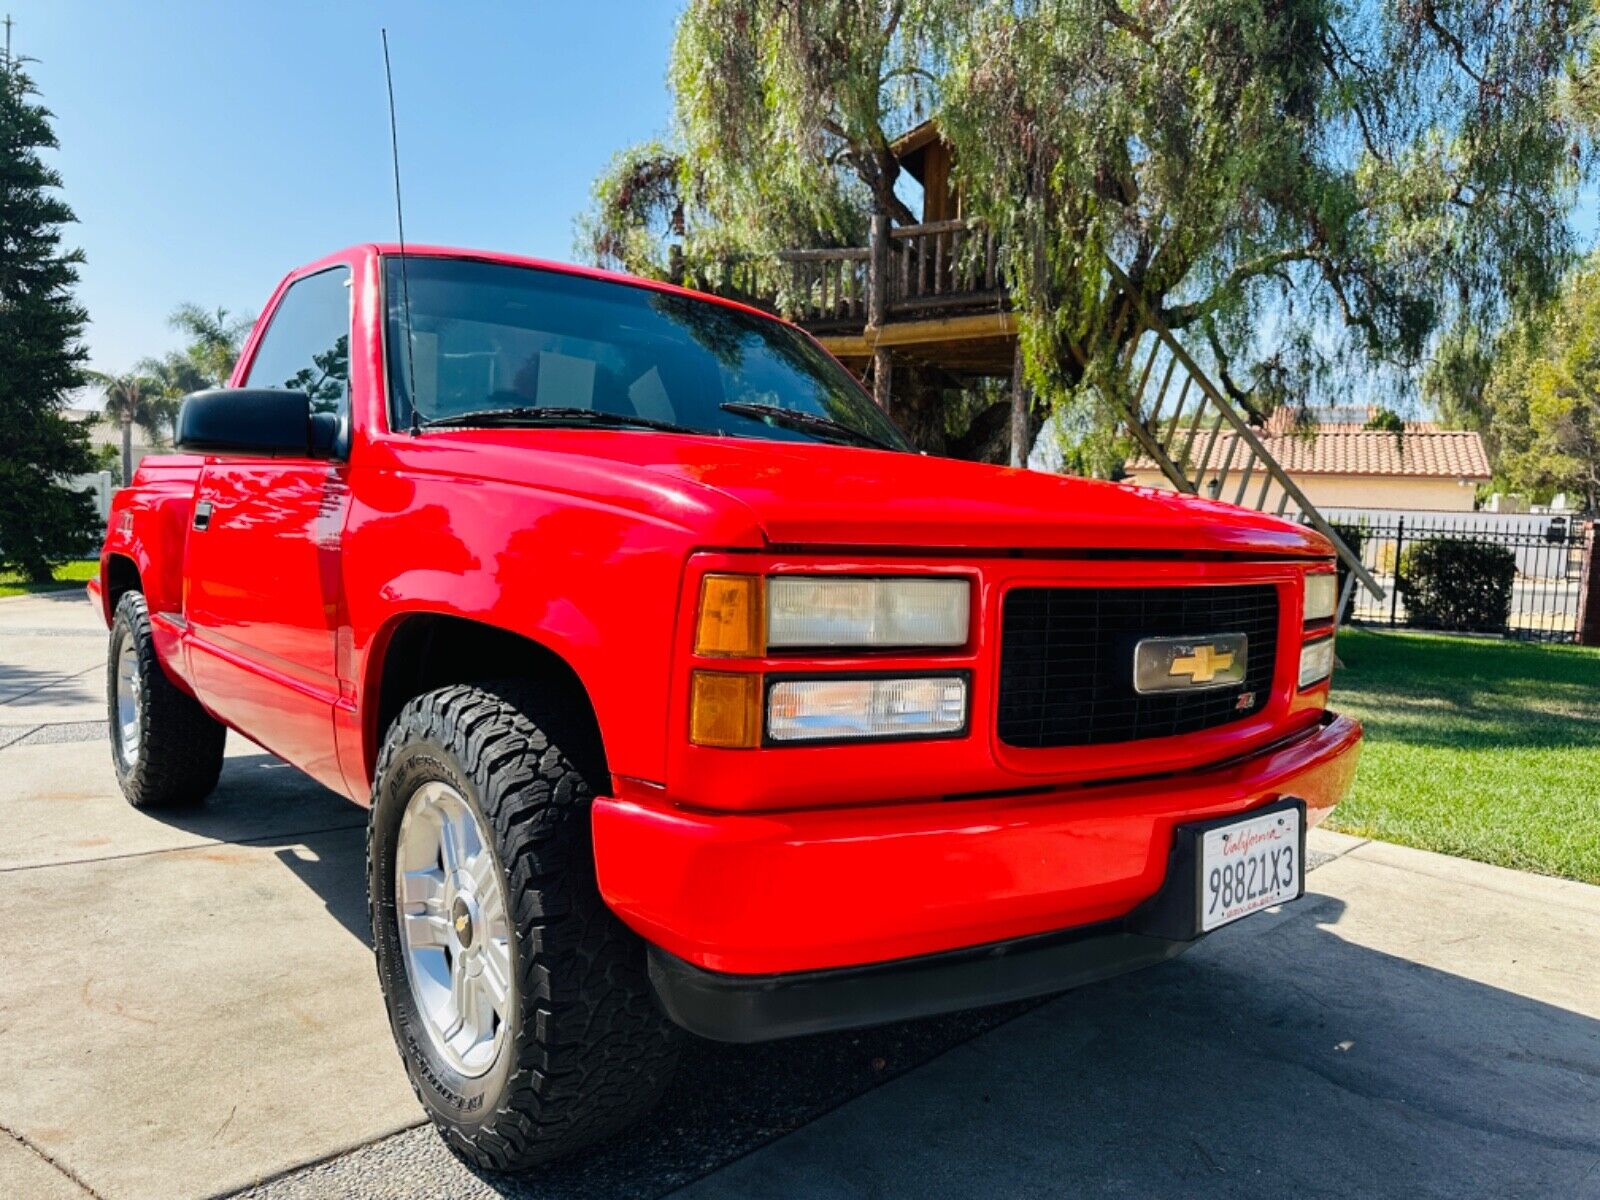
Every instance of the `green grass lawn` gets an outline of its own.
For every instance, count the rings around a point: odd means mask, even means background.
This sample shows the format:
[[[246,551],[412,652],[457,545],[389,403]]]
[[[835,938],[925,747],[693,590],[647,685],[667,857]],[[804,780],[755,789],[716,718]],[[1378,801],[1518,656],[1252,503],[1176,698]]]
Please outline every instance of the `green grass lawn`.
[[[15,573],[0,572],[0,598],[44,591],[52,591],[70,587],[81,587],[98,573],[99,566],[97,558],[65,563],[56,569],[53,581],[48,583],[31,583]]]
[[[1501,865],[1600,884],[1600,649],[1350,630],[1339,635],[1339,655],[1345,667],[1335,675],[1333,706],[1364,721],[1367,737],[1352,794],[1332,815],[1331,828]]]

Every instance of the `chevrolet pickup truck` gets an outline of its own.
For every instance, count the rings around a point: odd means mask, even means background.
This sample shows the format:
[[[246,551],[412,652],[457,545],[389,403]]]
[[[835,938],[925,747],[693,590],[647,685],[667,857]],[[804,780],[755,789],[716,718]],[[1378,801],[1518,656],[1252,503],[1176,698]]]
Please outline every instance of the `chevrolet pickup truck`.
[[[107,693],[114,766],[128,802],[146,808],[199,804],[218,784],[229,728],[370,810],[368,886],[377,971],[397,1045],[420,1100],[456,1153],[488,1169],[522,1169],[608,1136],[646,1111],[666,1088],[684,1033],[743,1042],[859,1026],[1046,994],[1171,958],[1216,928],[1302,894],[1306,834],[1346,793],[1362,731],[1327,708],[1334,654],[1335,569],[1331,544],[1307,528],[1221,503],[917,454],[851,375],[803,331],[752,309],[671,286],[499,254],[367,244],[290,273],[259,320],[228,386],[186,399],[172,455],[148,457],[114,501],[93,597],[110,628]]]

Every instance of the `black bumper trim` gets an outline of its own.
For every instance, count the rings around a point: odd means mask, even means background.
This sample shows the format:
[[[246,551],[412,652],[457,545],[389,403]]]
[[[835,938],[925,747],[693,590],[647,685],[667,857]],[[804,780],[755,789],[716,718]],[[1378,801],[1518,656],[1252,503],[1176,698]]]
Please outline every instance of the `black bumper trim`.
[[[654,990],[667,1016],[689,1032],[715,1041],[749,1043],[887,1023],[1048,995],[1096,982],[1174,958],[1199,941],[1197,848],[1199,832],[1209,826],[1286,807],[1300,807],[1304,868],[1304,802],[1286,797],[1243,814],[1178,828],[1162,889],[1127,916],[1112,921],[916,957],[847,967],[762,975],[729,974],[702,969],[651,944],[648,949],[648,969]]]
[[[1192,944],[1134,934],[1118,929],[1103,933],[1085,929],[1076,936],[1051,934],[879,964],[774,975],[744,976],[705,971],[654,946],[649,947],[649,975],[666,1015],[689,1032],[716,1041],[747,1043],[874,1025],[1041,996],[1087,984],[1174,957]]]

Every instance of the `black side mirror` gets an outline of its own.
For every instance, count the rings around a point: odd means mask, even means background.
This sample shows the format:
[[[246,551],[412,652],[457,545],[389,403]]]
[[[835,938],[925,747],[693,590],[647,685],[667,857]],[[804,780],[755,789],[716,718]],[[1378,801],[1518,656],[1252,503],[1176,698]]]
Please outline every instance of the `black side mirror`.
[[[207,454],[267,456],[333,457],[339,438],[339,420],[332,414],[312,413],[309,396],[301,391],[244,388],[240,389],[213,389],[191,394],[183,400],[176,424],[175,448],[185,452]]]

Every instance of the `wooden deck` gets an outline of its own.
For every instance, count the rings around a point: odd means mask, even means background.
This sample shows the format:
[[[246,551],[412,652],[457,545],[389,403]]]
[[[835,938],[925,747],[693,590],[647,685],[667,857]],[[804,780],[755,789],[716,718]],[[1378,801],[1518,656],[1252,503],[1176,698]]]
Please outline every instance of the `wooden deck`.
[[[974,220],[946,220],[893,228],[883,217],[874,220],[868,246],[785,250],[765,259],[747,259],[721,264],[713,279],[694,281],[708,289],[777,313],[805,327],[851,367],[863,374],[876,355],[938,368],[957,376],[1010,376],[1015,361],[1016,327],[993,233]]]

